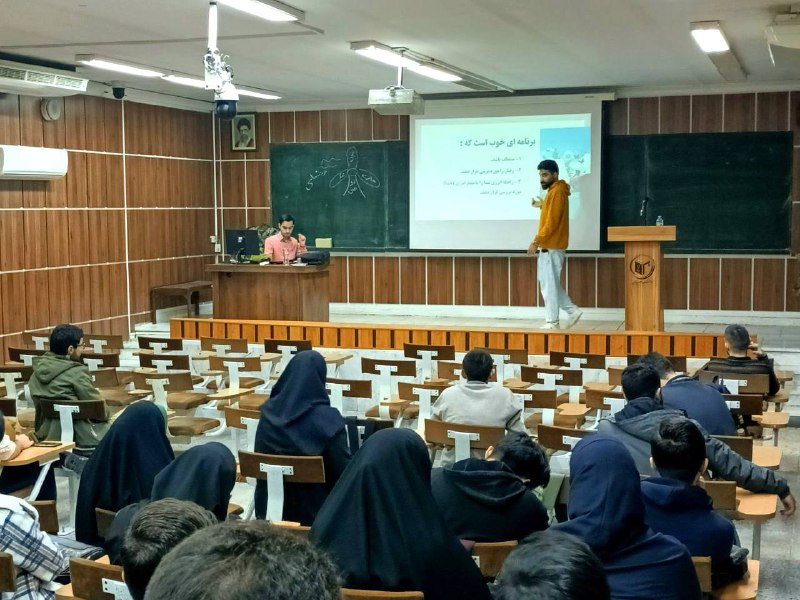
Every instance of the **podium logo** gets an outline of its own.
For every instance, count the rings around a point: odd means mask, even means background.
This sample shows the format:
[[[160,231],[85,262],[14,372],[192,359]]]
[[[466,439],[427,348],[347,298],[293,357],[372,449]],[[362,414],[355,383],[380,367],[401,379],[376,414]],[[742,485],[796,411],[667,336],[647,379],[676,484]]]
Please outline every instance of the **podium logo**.
[[[641,280],[647,280],[655,273],[655,262],[652,257],[645,255],[639,255],[633,258],[629,266],[630,270],[636,279]]]

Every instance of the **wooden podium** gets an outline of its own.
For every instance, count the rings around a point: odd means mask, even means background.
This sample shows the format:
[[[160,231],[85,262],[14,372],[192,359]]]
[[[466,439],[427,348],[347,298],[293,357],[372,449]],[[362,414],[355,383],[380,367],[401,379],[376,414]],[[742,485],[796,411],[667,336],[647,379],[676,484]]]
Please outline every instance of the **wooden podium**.
[[[219,263],[205,266],[211,275],[213,286],[213,318],[232,319],[327,322],[329,318],[329,274],[327,265],[308,265],[304,266],[276,264],[263,265]]]
[[[608,227],[608,242],[625,242],[625,330],[642,331],[664,331],[664,322],[661,292],[663,254],[661,243],[667,241],[676,241],[676,226],[627,226],[627,227]]]

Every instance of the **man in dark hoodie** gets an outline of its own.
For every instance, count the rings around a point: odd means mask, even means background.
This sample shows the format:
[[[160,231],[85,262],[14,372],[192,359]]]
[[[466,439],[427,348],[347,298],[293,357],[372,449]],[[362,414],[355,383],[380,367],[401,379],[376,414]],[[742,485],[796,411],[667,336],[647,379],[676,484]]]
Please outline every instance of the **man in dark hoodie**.
[[[50,336],[50,350],[41,356],[33,359],[33,373],[29,383],[30,392],[34,402],[35,412],[35,434],[38,440],[59,440],[61,436],[60,419],[46,419],[41,412],[38,399],[101,400],[101,394],[92,381],[88,367],[80,362],[81,355],[84,346],[82,329],[72,324],[56,325]],[[77,454],[90,454],[99,443],[109,426],[108,422],[81,420],[74,423],[76,450]]]
[[[640,358],[638,362],[652,366],[656,371],[662,381],[666,381],[660,389],[660,394],[664,407],[684,411],[688,417],[697,421],[709,435],[737,436],[737,429],[731,414],[720,391],[711,385],[699,381],[683,373],[676,373],[673,369],[671,362],[664,356],[656,352],[651,352]]]
[[[548,522],[547,511],[531,490],[549,483],[550,471],[545,451],[525,433],[509,433],[494,447],[487,448],[485,459],[471,458],[457,462],[449,467],[433,469],[431,477],[432,492],[450,530],[459,538],[479,542],[492,542],[522,539],[532,532],[546,529]]]
[[[750,375],[764,374],[769,376],[769,386],[768,395],[773,396],[780,391],[780,383],[776,376],[772,359],[768,357],[767,353],[762,351],[757,343],[751,341],[748,330],[744,326],[737,324],[733,324],[726,327],[724,334],[725,338],[725,346],[729,356],[722,358],[713,358],[700,369],[718,373]],[[749,350],[753,352],[753,358],[748,354]]]
[[[660,476],[642,480],[641,489],[646,511],[646,521],[654,531],[675,537],[687,547],[693,556],[710,556],[712,563],[712,578],[716,587],[740,579],[746,569],[746,562],[742,561],[739,567],[735,566],[731,558],[731,550],[738,542],[736,531],[731,521],[714,511],[711,498],[699,484],[701,477],[708,465],[703,435],[698,427],[689,419],[680,417],[671,417],[661,421],[657,435],[651,442],[652,461]]]
[[[657,395],[660,385],[658,373],[649,365],[637,363],[626,368],[622,375],[623,392],[628,402],[622,410],[609,417],[601,419],[597,432],[614,437],[623,442],[633,457],[640,474],[650,476],[657,474],[650,462],[650,441],[656,437],[661,422],[666,418],[687,416],[681,411],[665,407]],[[790,516],[794,513],[796,505],[787,482],[773,471],[753,464],[731,450],[727,445],[715,438],[708,436],[701,426],[696,423],[703,434],[710,470],[715,478],[735,481],[738,486],[755,493],[773,493],[778,495],[784,507],[780,514]]]

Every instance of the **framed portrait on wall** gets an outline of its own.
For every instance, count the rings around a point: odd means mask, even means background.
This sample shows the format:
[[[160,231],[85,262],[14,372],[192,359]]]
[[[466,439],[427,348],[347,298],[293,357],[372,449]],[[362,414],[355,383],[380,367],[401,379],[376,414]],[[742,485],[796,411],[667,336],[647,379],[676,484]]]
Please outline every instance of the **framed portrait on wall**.
[[[239,114],[234,117],[231,122],[231,129],[232,151],[256,151],[256,117],[254,113],[247,113],[245,114]]]

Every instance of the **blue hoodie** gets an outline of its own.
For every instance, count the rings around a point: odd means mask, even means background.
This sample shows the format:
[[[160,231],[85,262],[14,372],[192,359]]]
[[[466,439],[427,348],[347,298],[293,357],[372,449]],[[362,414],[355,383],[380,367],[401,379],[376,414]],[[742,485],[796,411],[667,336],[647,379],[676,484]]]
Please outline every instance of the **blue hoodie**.
[[[642,495],[646,509],[646,521],[657,532],[673,536],[685,544],[693,556],[710,556],[712,560],[712,571],[726,570],[730,568],[730,555],[733,544],[737,544],[735,528],[729,520],[713,511],[712,500],[703,489],[675,479],[658,477],[653,477],[642,481],[641,485]]]
[[[640,487],[640,478],[631,454],[620,441],[599,434],[582,439],[575,447],[570,460],[571,486],[568,508],[569,521],[553,527],[584,540],[602,562],[614,600],[700,600],[701,592],[689,551],[674,538],[652,531],[645,522],[645,510]]]
[[[661,388],[660,393],[665,407],[684,411],[689,418],[697,421],[709,435],[718,435],[733,436],[737,435],[737,429],[732,416],[721,393],[713,387],[686,375],[678,375],[671,379]]]

